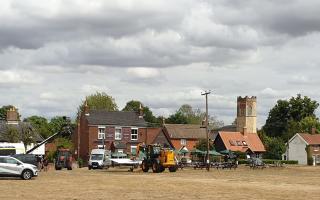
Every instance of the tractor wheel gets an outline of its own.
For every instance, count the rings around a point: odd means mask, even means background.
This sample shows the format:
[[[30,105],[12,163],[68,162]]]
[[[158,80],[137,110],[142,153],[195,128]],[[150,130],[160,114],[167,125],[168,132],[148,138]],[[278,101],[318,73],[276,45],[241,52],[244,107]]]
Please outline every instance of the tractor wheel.
[[[92,168],[89,164],[88,166],[88,170],[91,170]]]
[[[72,167],[71,166],[66,168],[69,170],[72,170]]]
[[[57,170],[61,170],[61,167],[56,166],[55,169]]]
[[[170,168],[169,166],[169,171],[172,172],[176,172],[177,170],[177,166],[171,166]]]
[[[159,167],[159,172],[161,173],[165,171],[165,167],[161,165]]]
[[[153,161],[152,167],[152,171],[155,173],[159,173],[160,169],[158,168],[160,168],[159,164],[155,161],[154,163]]]
[[[148,172],[149,171],[149,167],[147,162],[145,161],[143,161],[142,163],[142,167],[141,165],[142,169],[143,172]]]

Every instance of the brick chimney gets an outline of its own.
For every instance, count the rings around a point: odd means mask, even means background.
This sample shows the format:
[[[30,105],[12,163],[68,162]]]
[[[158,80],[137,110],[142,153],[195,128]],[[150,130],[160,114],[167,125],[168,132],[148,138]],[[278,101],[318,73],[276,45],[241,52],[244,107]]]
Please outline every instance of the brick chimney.
[[[85,116],[89,116],[89,108],[87,100],[87,98],[84,103],[84,111],[83,111],[85,115]]]
[[[242,133],[245,137],[247,134],[247,127],[243,127]]]
[[[316,134],[316,128],[314,127],[311,128],[311,133],[312,135]]]
[[[142,104],[140,104],[139,111],[139,118],[142,119],[143,117],[143,109]]]
[[[19,114],[16,108],[14,107],[10,108],[7,112],[6,117],[7,124],[18,124],[19,122]]]

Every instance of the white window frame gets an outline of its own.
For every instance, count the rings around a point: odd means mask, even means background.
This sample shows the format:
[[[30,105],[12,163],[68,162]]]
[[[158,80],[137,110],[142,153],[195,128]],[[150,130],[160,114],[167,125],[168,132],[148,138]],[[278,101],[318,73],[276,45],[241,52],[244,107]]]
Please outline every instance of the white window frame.
[[[114,132],[115,136],[115,138],[114,136],[115,140],[121,140],[122,138],[122,127],[115,127],[115,134]],[[118,130],[120,130],[120,134],[118,136],[117,131]]]
[[[98,126],[98,139],[100,140],[105,139],[106,133],[105,135],[106,129],[106,127],[104,126]],[[101,129],[104,129],[104,132],[100,132]]]
[[[138,140],[138,128],[131,128],[131,140],[134,141]],[[136,135],[136,139],[133,139],[132,137],[133,133],[132,135],[132,130],[136,130],[136,134],[133,135]]]
[[[183,146],[187,145],[187,140],[183,138],[183,139],[180,140],[181,145],[185,145]]]

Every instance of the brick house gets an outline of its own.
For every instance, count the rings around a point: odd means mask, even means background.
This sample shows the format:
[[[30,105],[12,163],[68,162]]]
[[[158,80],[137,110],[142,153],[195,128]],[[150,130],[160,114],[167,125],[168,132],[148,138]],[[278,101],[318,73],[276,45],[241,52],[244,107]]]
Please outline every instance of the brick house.
[[[73,135],[73,140],[76,157],[80,157],[84,160],[87,160],[92,149],[100,148],[108,149],[114,152],[120,152],[128,154],[135,154],[137,146],[140,143],[150,144],[153,143],[159,143],[165,146],[173,147],[167,135],[161,128],[153,128],[147,127],[147,123],[143,118],[143,112],[113,111],[111,112],[103,110],[89,110],[86,105],[84,111],[81,115],[74,134]]]
[[[195,146],[199,139],[206,139],[206,129],[204,128],[200,128],[200,125],[188,124],[164,124],[163,128],[164,130],[170,138],[171,142],[173,145],[175,149],[180,150],[180,149],[185,147],[188,151],[193,150]]]
[[[313,159],[313,163],[318,165],[319,163],[320,165],[320,134],[316,134],[314,129],[312,129],[311,134],[309,133],[298,133],[293,136],[288,142],[286,151],[284,155],[284,160],[298,160],[298,163],[306,165],[308,160],[308,154],[309,152],[309,156]]]

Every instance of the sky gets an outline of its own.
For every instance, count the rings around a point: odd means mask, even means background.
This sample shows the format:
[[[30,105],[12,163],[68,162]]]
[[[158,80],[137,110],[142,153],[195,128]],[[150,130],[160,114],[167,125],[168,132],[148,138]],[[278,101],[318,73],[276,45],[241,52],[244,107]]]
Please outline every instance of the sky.
[[[59,115],[75,116],[79,106],[86,96],[96,92],[105,92],[114,98],[121,110],[129,100],[140,100],[156,115],[168,116],[173,113],[183,104],[189,104],[195,108],[205,109],[205,99],[201,92],[207,90],[212,91],[209,97],[209,114],[229,125],[236,117],[236,96],[257,96],[258,127],[264,124],[270,110],[276,103],[278,99],[287,99],[300,93],[320,102],[319,76],[320,72],[320,0],[270,0],[266,1],[246,0],[123,0],[116,1],[88,0],[22,0],[0,0],[0,105],[15,104],[23,118],[37,114],[49,118]]]

